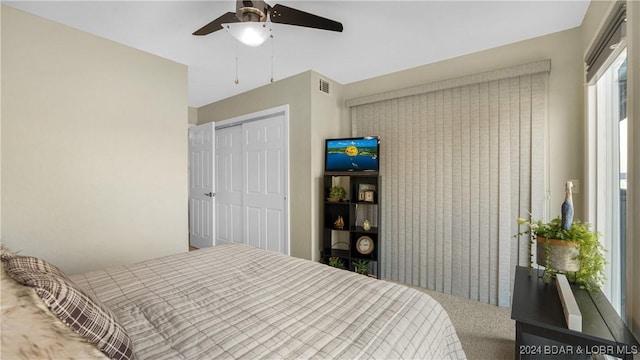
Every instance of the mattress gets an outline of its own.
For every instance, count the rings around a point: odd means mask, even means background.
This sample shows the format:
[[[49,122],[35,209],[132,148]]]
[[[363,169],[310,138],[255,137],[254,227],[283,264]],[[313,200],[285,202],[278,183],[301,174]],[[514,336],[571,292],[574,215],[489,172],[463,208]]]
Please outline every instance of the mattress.
[[[400,285],[337,269],[321,264],[243,245],[233,244],[219,246],[73,276],[72,280],[111,309],[131,338],[137,359],[241,359],[274,358],[299,359],[303,358],[464,359],[465,355],[452,323],[441,305],[425,293]]]

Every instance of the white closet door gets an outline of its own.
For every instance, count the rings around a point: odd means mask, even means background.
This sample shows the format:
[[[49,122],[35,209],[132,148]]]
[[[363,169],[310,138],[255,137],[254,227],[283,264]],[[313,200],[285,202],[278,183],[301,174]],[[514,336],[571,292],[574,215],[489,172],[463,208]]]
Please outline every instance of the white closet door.
[[[215,128],[212,123],[193,127],[189,129],[189,214],[190,219],[189,230],[190,245],[199,248],[213,246],[215,230],[215,191],[214,158],[215,154],[214,145]]]
[[[218,192],[217,191],[216,202],[217,206],[216,211],[216,245],[228,243],[244,243],[243,228],[243,210],[242,198],[243,194],[242,137],[242,125],[225,128],[218,129],[216,133],[216,180]]]
[[[245,230],[244,235],[246,243],[258,247],[283,253],[288,254],[285,226],[287,217],[286,210],[286,169],[285,158],[286,144],[284,115],[278,115],[265,119],[243,123],[244,181],[245,186],[243,200],[245,212]]]

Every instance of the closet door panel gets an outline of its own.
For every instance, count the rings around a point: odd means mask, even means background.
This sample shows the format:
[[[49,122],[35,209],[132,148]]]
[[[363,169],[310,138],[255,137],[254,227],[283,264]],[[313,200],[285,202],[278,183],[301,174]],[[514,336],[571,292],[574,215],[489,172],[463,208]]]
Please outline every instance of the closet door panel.
[[[244,141],[243,146],[245,178],[246,189],[243,198],[243,202],[246,207],[251,209],[251,216],[246,219],[245,227],[247,236],[247,244],[259,243],[259,247],[275,251],[286,253],[285,223],[286,217],[286,203],[284,157],[285,146],[284,127],[284,116],[280,115],[270,118],[242,123]]]
[[[243,226],[244,220],[242,200],[244,184],[242,160],[242,130],[240,126],[236,126],[226,128],[218,129],[216,133],[216,179],[217,187],[216,202],[217,206],[216,229],[216,244],[231,243],[244,243]]]

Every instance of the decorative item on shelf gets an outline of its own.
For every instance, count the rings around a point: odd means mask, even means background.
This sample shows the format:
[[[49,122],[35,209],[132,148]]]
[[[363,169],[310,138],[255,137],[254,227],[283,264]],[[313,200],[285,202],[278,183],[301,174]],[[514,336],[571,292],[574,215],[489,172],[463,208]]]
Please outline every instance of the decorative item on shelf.
[[[531,221],[519,217],[517,221],[520,226],[527,226],[524,230],[513,236],[529,235],[529,268],[533,267],[532,247],[535,241],[537,254],[536,263],[545,267],[544,278],[547,283],[556,273],[568,273],[567,278],[587,290],[599,290],[605,279],[604,269],[606,262],[603,252],[606,251],[600,243],[599,239],[600,233],[590,230],[591,225],[577,220],[572,222],[569,229],[563,229],[562,220],[559,216],[548,222],[536,220],[531,215]]]
[[[576,272],[580,270],[580,263],[579,259],[580,245],[578,242],[553,238],[549,238],[539,235],[536,238],[536,249],[537,253],[536,258],[536,263],[560,272]]]
[[[358,190],[358,201],[364,202],[368,202],[372,203],[374,202],[375,186],[376,185],[370,184],[360,184]]]
[[[564,274],[557,274],[556,279],[556,284],[568,328],[575,331],[582,331],[582,317],[581,312],[570,286],[568,280]]]
[[[336,268],[343,269],[344,269],[344,265],[342,259],[336,256],[334,256],[329,258],[329,262],[328,265]]]
[[[562,220],[562,228],[565,230],[569,230],[573,221],[574,209],[572,199],[572,191],[573,185],[571,181],[567,181],[565,185],[565,199],[563,203],[561,208]]]
[[[342,216],[338,216],[336,221],[334,223],[335,228],[338,229],[342,230],[344,227],[344,218],[343,220]]]
[[[374,201],[374,191],[370,190],[366,190],[364,196],[364,201],[367,202],[373,203]]]
[[[371,225],[369,221],[370,220],[365,219],[363,222],[363,223],[362,227],[364,231],[369,231],[371,229]]]
[[[359,274],[366,275],[370,274],[369,273],[369,261],[365,260],[357,260],[352,263],[354,267],[355,272]]]
[[[356,244],[356,250],[360,253],[364,255],[368,255],[372,253],[374,249],[374,243],[372,239],[368,236],[362,236],[357,239]]]
[[[339,186],[332,186],[330,189],[329,196],[327,200],[331,202],[336,202],[340,201],[345,198],[346,198],[346,191],[343,187]]]

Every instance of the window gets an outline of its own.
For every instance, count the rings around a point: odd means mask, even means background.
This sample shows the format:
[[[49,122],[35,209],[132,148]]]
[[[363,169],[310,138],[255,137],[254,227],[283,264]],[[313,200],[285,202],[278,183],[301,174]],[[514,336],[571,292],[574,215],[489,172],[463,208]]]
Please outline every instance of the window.
[[[588,209],[588,219],[602,235],[601,241],[608,251],[606,255],[609,264],[605,268],[607,280],[603,291],[620,316],[625,319],[626,269],[626,251],[627,168],[627,76],[626,21],[626,9],[624,3],[618,1],[585,61],[587,65],[588,97],[589,144],[588,177],[589,190]]]
[[[594,208],[590,212],[590,217],[597,230],[603,234],[602,240],[605,247],[608,251],[607,255],[608,265],[606,269],[607,282],[603,290],[620,315],[624,308],[625,260],[624,251],[625,247],[626,221],[627,136],[626,99],[626,48],[606,70],[591,87],[589,101],[595,104],[595,110],[591,129],[595,132],[592,137],[596,140],[593,144],[595,157],[589,166],[595,168],[595,175],[589,182],[595,186]]]

